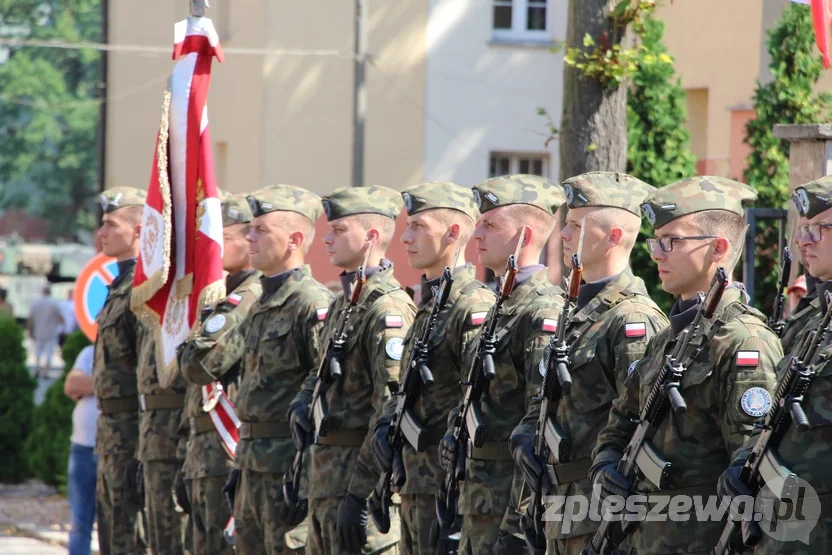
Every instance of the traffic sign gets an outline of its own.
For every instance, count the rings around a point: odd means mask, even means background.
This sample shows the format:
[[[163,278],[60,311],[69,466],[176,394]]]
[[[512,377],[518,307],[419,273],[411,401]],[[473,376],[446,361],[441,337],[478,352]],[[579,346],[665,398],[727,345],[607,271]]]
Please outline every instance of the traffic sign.
[[[74,292],[74,305],[78,326],[89,339],[94,342],[97,334],[97,326],[96,319],[105,302],[108,292],[108,287],[118,275],[117,259],[98,253],[88,262],[77,277]]]

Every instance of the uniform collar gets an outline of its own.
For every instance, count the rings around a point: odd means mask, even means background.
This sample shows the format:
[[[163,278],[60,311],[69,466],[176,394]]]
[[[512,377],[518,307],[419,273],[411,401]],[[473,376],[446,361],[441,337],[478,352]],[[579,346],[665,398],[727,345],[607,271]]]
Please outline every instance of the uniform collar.
[[[240,271],[230,274],[226,277],[226,292],[231,293],[256,272],[253,268],[252,269]]]
[[[117,287],[125,278],[129,273],[133,271],[136,265],[137,259],[136,257],[128,259],[119,261],[118,260],[117,265],[119,272],[118,276],[116,277],[110,285],[110,289]]]
[[[420,300],[419,307],[427,305],[433,297],[432,288],[440,286],[441,280],[441,276],[427,281],[426,275],[421,275]],[[453,272],[454,281],[456,284],[457,278],[466,278],[465,273],[470,271],[473,267],[471,263],[467,263],[456,267]]]
[[[577,309],[579,310],[586,306],[591,301],[609,284],[619,278],[620,274],[615,274],[617,275],[610,276],[591,282],[582,283],[578,294],[577,305]]]
[[[670,312],[669,317],[671,329],[676,336],[690,324],[695,316],[699,306],[698,297],[695,297],[687,301],[677,300]],[[729,304],[736,302],[740,302],[744,304],[748,304],[748,295],[742,282],[733,282],[727,286],[712,318],[719,318]]]
[[[289,278],[293,274],[302,268],[295,268],[269,277],[261,276],[260,279],[264,296],[269,296],[274,295]]]
[[[515,287],[523,283],[542,270],[546,270],[546,266],[539,264],[535,264],[531,265],[525,266],[518,270],[515,281]]]
[[[827,309],[827,292],[832,293],[832,281],[825,281],[827,282],[818,281],[815,287],[820,309],[821,314],[825,313]]]
[[[344,294],[345,298],[349,298],[351,291],[351,285],[355,277],[356,271],[348,272],[344,271],[339,276]],[[372,266],[368,267],[365,271],[365,277],[368,281],[373,276],[392,267],[392,262],[386,258],[381,260],[380,265]]]

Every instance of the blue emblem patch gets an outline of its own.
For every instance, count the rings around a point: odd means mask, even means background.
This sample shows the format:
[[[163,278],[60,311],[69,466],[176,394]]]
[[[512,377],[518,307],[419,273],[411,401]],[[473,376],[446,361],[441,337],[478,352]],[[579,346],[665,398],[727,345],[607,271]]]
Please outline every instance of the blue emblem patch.
[[[767,414],[772,405],[772,400],[771,396],[767,390],[761,387],[751,387],[741,396],[741,409],[747,414],[753,417],[760,417]]]
[[[636,366],[640,359],[638,359],[631,363],[627,370],[627,375],[628,379],[629,377],[634,371],[636,367]]]

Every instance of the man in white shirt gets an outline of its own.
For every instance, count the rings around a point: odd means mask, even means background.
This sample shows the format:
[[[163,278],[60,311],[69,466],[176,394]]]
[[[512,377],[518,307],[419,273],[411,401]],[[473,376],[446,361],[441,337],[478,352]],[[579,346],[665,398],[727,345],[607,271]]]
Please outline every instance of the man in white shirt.
[[[43,288],[43,297],[32,303],[30,307],[30,314],[27,324],[27,329],[35,344],[35,378],[39,377],[42,368],[46,373],[50,368],[50,361],[58,341],[58,337],[64,322],[59,305],[51,296],[49,286]],[[40,365],[45,359],[45,365]]]
[[[59,343],[62,347],[66,338],[66,337],[77,329],[78,329],[73,296],[74,291],[70,290],[67,294],[67,298],[59,303],[59,307],[63,320],[63,326],[59,338]]]

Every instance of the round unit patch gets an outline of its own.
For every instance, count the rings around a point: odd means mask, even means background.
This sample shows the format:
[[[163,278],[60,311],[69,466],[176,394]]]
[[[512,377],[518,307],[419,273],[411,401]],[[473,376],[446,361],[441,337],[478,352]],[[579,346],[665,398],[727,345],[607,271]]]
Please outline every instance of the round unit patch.
[[[219,314],[221,315],[216,315],[208,319],[205,323],[204,328],[207,333],[214,333],[222,329],[226,323],[226,319],[225,315]]]
[[[401,360],[403,352],[404,344],[403,339],[396,337],[388,340],[385,347],[386,352],[389,357],[394,360]]]
[[[751,387],[741,396],[741,409],[747,414],[753,417],[760,417],[767,414],[772,405],[772,398],[768,391],[760,387]]]

